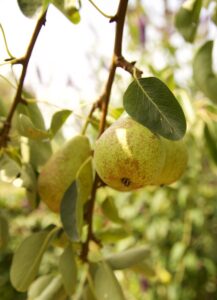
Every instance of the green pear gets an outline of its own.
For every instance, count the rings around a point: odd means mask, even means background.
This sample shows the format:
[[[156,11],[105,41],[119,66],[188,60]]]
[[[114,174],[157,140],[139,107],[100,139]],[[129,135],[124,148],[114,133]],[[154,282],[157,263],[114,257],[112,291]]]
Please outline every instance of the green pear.
[[[94,162],[96,170],[101,179],[109,186],[120,191],[131,191],[154,183],[159,175],[162,171],[164,166],[166,154],[164,144],[159,136],[155,134],[148,129],[128,116],[118,120],[105,131],[96,142],[94,154]]]
[[[44,201],[51,210],[55,212],[59,212],[61,202],[65,192],[72,182],[76,179],[77,175],[80,171],[80,169],[83,164],[91,155],[91,149],[88,138],[81,135],[79,135],[74,137],[65,143],[58,151],[53,154],[43,167],[40,173],[38,180],[38,192],[40,196],[42,201]]]
[[[187,148],[183,140],[173,141],[163,138],[162,138],[166,151],[166,155],[165,164],[163,169],[155,184],[158,185],[167,185],[173,183],[179,179],[183,174],[187,166],[188,159],[188,155]]]

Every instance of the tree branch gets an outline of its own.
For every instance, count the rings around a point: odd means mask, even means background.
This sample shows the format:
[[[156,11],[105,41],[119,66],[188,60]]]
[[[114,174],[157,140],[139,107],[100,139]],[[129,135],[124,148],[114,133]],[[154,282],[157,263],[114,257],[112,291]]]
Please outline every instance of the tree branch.
[[[9,140],[9,134],[11,126],[11,122],[16,109],[19,103],[22,102],[22,92],[24,83],[30,58],[36,42],[37,38],[42,27],[45,23],[46,19],[46,12],[48,11],[45,11],[40,18],[39,18],[37,23],[26,53],[24,57],[15,61],[20,63],[23,67],[19,81],[19,85],[18,85],[16,94],[12,105],[7,118],[2,129],[0,133],[0,148],[5,147],[6,147]]]

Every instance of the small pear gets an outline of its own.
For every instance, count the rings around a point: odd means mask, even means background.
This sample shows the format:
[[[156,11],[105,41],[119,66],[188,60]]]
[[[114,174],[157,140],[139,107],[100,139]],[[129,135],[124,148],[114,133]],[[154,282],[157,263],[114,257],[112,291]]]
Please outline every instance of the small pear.
[[[87,158],[91,156],[91,150],[88,138],[81,135],[79,135],[74,137],[65,143],[57,152],[53,154],[43,167],[40,173],[38,180],[38,191],[41,198],[47,205],[51,210],[55,212],[59,212],[62,199],[64,194],[71,183],[75,180],[79,170],[81,166]]]
[[[109,186],[120,191],[131,191],[154,183],[161,172],[162,172],[165,160],[165,149],[164,144],[159,136],[153,133],[148,129],[128,116],[118,120],[104,132],[96,142],[94,154],[94,161],[96,170],[101,179]]]
[[[166,151],[166,155],[165,164],[163,169],[155,184],[158,185],[168,185],[173,183],[179,179],[183,174],[187,166],[188,159],[188,155],[187,148],[183,140],[174,141],[163,138],[162,139],[162,140],[165,146]]]

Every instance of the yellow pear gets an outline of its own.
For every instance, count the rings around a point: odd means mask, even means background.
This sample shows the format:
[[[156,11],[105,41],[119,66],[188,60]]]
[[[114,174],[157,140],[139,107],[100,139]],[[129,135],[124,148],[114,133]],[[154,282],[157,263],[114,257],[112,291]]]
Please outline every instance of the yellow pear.
[[[47,205],[51,210],[55,212],[59,212],[62,199],[65,192],[70,185],[76,178],[78,172],[81,166],[87,158],[91,156],[91,150],[88,138],[81,135],[79,135],[74,137],[65,143],[58,151],[53,154],[43,167],[40,173],[38,180],[38,191],[41,198]]]
[[[188,156],[187,148],[183,140],[173,141],[163,138],[162,139],[166,149],[166,155],[165,164],[163,169],[155,184],[160,185],[167,185],[173,183],[179,179],[183,174],[187,166]]]
[[[96,142],[94,154],[94,162],[96,170],[101,179],[109,186],[120,191],[131,191],[154,183],[161,172],[163,168],[165,160],[165,149],[164,144],[159,136],[153,133],[148,129],[128,116],[118,120],[104,132]]]

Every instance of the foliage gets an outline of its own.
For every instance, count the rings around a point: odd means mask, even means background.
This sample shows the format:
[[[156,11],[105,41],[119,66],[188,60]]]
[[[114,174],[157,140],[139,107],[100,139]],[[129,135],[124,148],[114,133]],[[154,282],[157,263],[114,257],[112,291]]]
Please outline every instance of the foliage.
[[[215,5],[209,20],[216,27],[216,1],[185,1],[177,12],[165,6],[163,27],[157,27],[141,0],[132,4],[125,0],[120,0],[115,16],[109,16],[91,1],[95,8],[116,25],[114,51],[104,90],[82,122],[82,128],[72,140],[78,138],[79,143],[73,143],[71,156],[62,151],[69,142],[63,135],[64,123],[74,116],[75,111],[62,109],[54,113],[49,126],[44,126],[46,116],[32,93],[27,92],[24,85],[28,64],[50,6],[55,5],[74,25],[80,21],[80,12],[85,1],[38,1],[18,0],[19,7],[25,16],[37,18],[35,29],[25,56],[16,59],[9,50],[3,27],[1,31],[8,55],[3,64],[20,65],[22,70],[18,79],[15,94],[11,96],[10,78],[5,78],[8,92],[4,94],[2,85],[0,97],[0,208],[0,266],[1,272],[0,281],[1,299],[57,299],[95,300],[108,299],[147,300],[216,299],[217,263],[217,203],[216,199],[217,169],[217,136],[216,77],[212,60],[213,43],[201,29],[204,25],[201,15]],[[184,137],[189,150],[189,160],[186,172],[180,180],[169,186],[148,186],[132,193],[117,192],[104,184],[95,172],[90,149],[94,149],[95,141],[111,123],[118,119],[124,110],[135,119],[153,131],[171,140],[179,140]],[[179,48],[172,40],[176,35],[184,48],[191,44],[192,58],[186,64],[190,65],[193,77],[180,82],[176,75],[183,67],[177,56]],[[133,78],[127,88],[120,88],[119,93],[123,96],[115,107],[111,107],[112,88],[124,79],[114,76],[118,67],[124,69]],[[53,185],[56,190],[49,200],[47,208],[39,191],[38,181],[48,164],[47,174],[50,181],[46,183],[47,190]],[[130,34],[126,40],[130,52],[138,55],[138,63],[130,62],[122,55],[122,45],[124,24]],[[156,51],[166,52],[164,67],[156,66],[154,57],[153,44]],[[146,36],[146,30],[155,28],[160,39],[157,43]],[[57,209],[53,209],[53,200],[60,188],[61,193]],[[83,140],[87,141],[89,149],[84,151]]]

